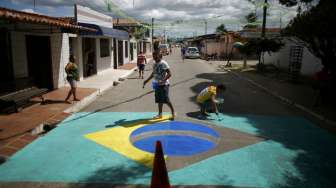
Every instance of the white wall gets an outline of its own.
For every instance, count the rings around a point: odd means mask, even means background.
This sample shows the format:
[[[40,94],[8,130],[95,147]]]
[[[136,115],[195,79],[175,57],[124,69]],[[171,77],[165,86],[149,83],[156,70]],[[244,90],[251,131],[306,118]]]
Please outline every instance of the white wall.
[[[66,78],[65,67],[69,60],[70,53],[69,52],[69,34],[62,33],[60,34],[53,34],[51,37],[51,46],[52,62],[52,66],[53,80],[54,88],[59,88],[63,86],[67,83]]]
[[[64,34],[60,33],[56,34],[49,34],[22,32],[11,32],[12,48],[13,64],[14,74],[15,78],[21,78],[29,76],[28,70],[28,66],[26,48],[26,35],[46,36],[50,36],[51,58],[52,68],[52,72],[53,84],[54,88],[58,88],[64,86],[65,82],[66,82],[65,78],[65,74],[64,67],[68,61],[69,55],[69,38],[68,34]]]
[[[83,55],[82,48],[82,38],[80,37],[74,37],[73,39],[74,41],[73,50],[77,66],[78,66],[78,72],[80,81],[81,79],[82,81],[84,77],[83,76],[84,69],[83,66],[84,66],[83,63],[83,57],[82,53]]]
[[[145,43],[146,47],[146,54],[150,54],[151,52],[151,43],[146,43],[148,42]]]
[[[131,48],[130,51],[130,55],[132,52],[133,55],[133,61],[131,62],[136,62],[137,60],[137,48],[136,50],[137,46],[137,42],[134,40],[132,40],[129,42],[133,44],[133,51],[131,51]]]
[[[291,46],[296,45],[298,45],[292,41],[286,39],[284,41],[285,43],[284,47],[279,51],[275,53],[270,53],[272,54],[265,53],[265,57],[264,55],[266,65],[267,64],[273,64],[277,66],[279,66],[284,69],[288,69],[289,63],[289,58],[290,50]],[[321,63],[320,59],[311,54],[307,48],[304,48],[302,63],[301,68],[301,74],[304,75],[312,75],[318,71],[323,67]]]

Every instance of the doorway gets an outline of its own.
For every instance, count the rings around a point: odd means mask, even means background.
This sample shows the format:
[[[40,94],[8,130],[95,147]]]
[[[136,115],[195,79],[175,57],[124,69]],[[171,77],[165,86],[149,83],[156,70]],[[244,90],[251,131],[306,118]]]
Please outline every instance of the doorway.
[[[33,79],[34,85],[35,85],[40,88],[44,88],[53,89],[52,65],[51,56],[50,37],[48,36],[37,36],[27,35],[26,38],[26,47],[28,67],[28,75]]]
[[[146,54],[147,52],[147,43],[143,43],[143,53]]]
[[[83,64],[83,74],[84,78],[92,76],[97,74],[97,70],[96,51],[96,39],[94,38],[83,38],[82,44]]]
[[[113,42],[113,55],[114,69],[117,69],[118,68],[117,55],[117,41],[114,37]]]
[[[134,43],[130,43],[130,57],[132,62],[134,59],[134,46],[133,48]]]
[[[8,31],[4,30],[0,30],[0,59],[1,63],[0,76],[0,84],[5,83],[11,81],[13,81],[14,77],[13,72],[13,68],[11,55],[10,34]]]
[[[10,33],[6,30],[0,30],[0,60],[1,64],[0,75],[0,89],[1,87],[0,95],[9,91],[13,89],[14,75],[13,71],[12,56],[11,46],[10,39]]]
[[[118,65],[121,66],[124,64],[123,51],[123,41],[118,41]]]

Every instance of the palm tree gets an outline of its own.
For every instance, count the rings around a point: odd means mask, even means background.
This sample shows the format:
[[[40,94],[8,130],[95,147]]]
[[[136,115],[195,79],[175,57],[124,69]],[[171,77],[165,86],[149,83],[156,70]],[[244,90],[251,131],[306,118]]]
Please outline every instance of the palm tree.
[[[219,25],[216,29],[216,33],[222,34],[223,33],[227,32],[227,30],[224,24]]]

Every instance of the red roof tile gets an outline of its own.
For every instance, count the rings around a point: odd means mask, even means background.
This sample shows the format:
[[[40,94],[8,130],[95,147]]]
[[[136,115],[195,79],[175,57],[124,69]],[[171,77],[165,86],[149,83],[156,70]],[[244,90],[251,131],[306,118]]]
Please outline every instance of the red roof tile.
[[[73,24],[69,21],[64,19],[47,16],[33,13],[29,13],[10,9],[0,7],[0,19],[4,19],[12,21],[23,22],[41,24],[49,25],[70,29],[75,29],[96,32],[96,30],[94,29],[84,27]]]

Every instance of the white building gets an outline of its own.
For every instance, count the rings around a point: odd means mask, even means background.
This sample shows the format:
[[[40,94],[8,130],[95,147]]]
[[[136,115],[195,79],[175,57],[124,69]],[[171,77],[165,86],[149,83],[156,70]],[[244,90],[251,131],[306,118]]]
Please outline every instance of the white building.
[[[109,16],[105,15],[86,7],[75,5],[75,20],[79,25],[97,30],[97,32],[81,32],[78,37],[74,38],[70,43],[70,52],[77,57],[79,66],[80,78],[81,79],[98,74],[108,69],[116,69],[130,61],[129,54],[130,49],[129,45],[129,36],[127,32],[119,30],[113,29],[113,18]]]
[[[102,14],[85,7],[76,6],[75,17],[78,23],[74,23],[69,19],[65,19],[18,11],[4,8],[0,8],[0,56],[2,67],[0,70],[0,83],[1,93],[11,92],[33,86],[42,88],[55,89],[67,85],[66,74],[64,69],[69,60],[70,53],[75,55],[79,70],[80,80],[93,75],[99,74],[104,71],[110,69],[115,69],[119,66],[129,62],[129,36],[127,32],[119,30],[113,29],[111,17]]]
[[[0,56],[2,67],[0,71],[1,76],[0,81],[1,93],[10,92],[34,86],[51,89],[62,87],[65,83],[65,76],[64,68],[69,58],[69,38],[77,37],[76,33],[80,31],[96,32],[96,30],[75,25],[63,19],[36,14],[23,12],[4,8],[0,8],[0,18],[1,22],[0,29]]]
[[[117,28],[123,30],[128,31],[132,37],[131,36],[130,43],[130,59],[129,59],[131,62],[136,60],[136,58],[140,51],[147,55],[151,55],[152,49],[152,34],[150,26],[146,23],[141,23],[141,22],[134,19],[125,19],[117,18],[113,20],[113,24],[114,28]],[[136,40],[136,36],[132,36],[135,32],[137,27],[143,29],[142,32],[143,32],[141,37],[137,36],[138,37]]]
[[[302,44],[298,39],[290,38],[284,38],[283,41],[285,44],[280,51],[271,54],[265,53],[265,57],[264,55],[266,65],[267,64],[273,64],[283,69],[288,70],[290,66],[290,52],[291,48],[297,46],[301,46],[303,47],[303,51],[301,64],[300,73],[302,75],[312,75],[317,72],[321,70],[322,68],[321,60],[315,56],[305,47]]]

